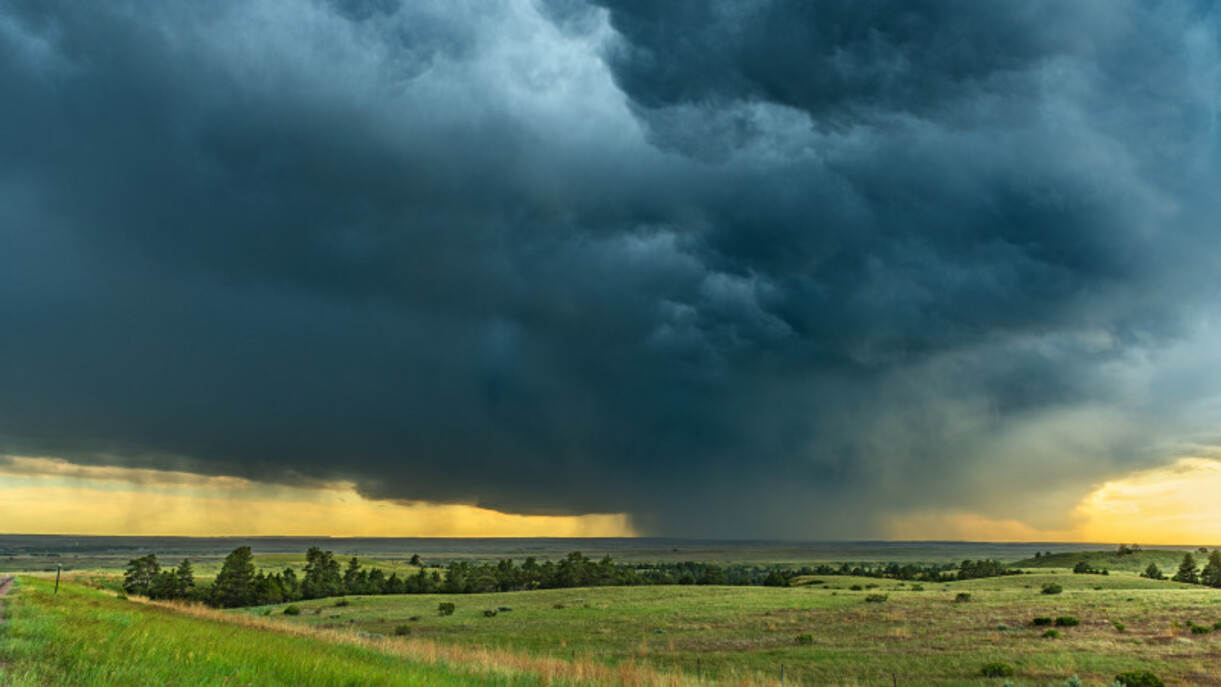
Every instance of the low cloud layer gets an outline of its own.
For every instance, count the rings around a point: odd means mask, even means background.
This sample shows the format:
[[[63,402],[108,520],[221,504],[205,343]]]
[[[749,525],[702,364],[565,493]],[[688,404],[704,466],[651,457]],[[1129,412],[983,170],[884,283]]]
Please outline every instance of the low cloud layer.
[[[628,513],[640,532],[721,536],[870,537],[905,513],[967,510],[1053,528],[1093,484],[1218,442],[1221,333],[1217,332],[1220,18],[1208,4],[881,2],[419,2],[330,0],[72,2],[0,0],[0,425],[0,454],[58,456],[78,463],[178,469],[281,483],[352,480],[366,497],[474,504],[516,514]]]

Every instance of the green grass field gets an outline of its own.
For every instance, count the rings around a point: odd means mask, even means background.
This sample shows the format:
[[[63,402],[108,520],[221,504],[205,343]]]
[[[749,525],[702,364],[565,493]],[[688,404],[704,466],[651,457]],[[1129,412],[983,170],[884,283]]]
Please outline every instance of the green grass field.
[[[488,675],[456,667],[421,665],[369,647],[311,637],[278,633],[233,623],[193,617],[162,608],[117,599],[92,589],[72,584],[61,585],[58,596],[52,594],[53,582],[24,578],[17,593],[6,598],[5,621],[0,642],[0,684],[19,686],[86,685],[486,685]],[[539,684],[535,678],[495,675],[496,684],[517,685]]]
[[[1152,670],[1171,683],[1193,684],[1221,682],[1221,633],[1194,634],[1187,622],[1210,626],[1221,619],[1221,596],[1215,590],[1143,579],[1124,572],[1103,576],[1075,575],[1062,571],[925,586],[922,592],[895,581],[827,576],[825,584],[786,589],[710,587],[594,588],[448,597],[440,595],[348,598],[349,605],[337,606],[335,599],[302,602],[302,616],[283,616],[279,607],[235,611],[246,615],[268,613],[282,622],[389,635],[400,625],[410,626],[412,638],[609,663],[631,660],[713,678],[778,678],[783,663],[789,683],[822,684],[1000,684],[979,675],[983,664],[1000,660],[1015,665],[1019,684],[1048,684],[1076,675],[1091,684],[1107,684],[1120,672],[1141,668]],[[1043,638],[1046,628],[1030,625],[1035,617],[1077,616],[1081,626],[1058,629],[1060,638]],[[1039,593],[1043,582],[1061,583],[1065,592],[1052,596]],[[458,610],[447,618],[436,613],[440,601],[455,601]],[[870,604],[865,597],[884,592],[888,600]],[[500,607],[514,609],[486,618],[483,611]],[[861,591],[847,590],[852,584],[879,586]],[[969,602],[955,601],[961,591],[972,595]]]
[[[1109,685],[1120,672],[1147,668],[1170,684],[1221,684],[1221,629],[1221,591],[1137,576],[1151,560],[1172,574],[1182,551],[1149,550],[1118,558],[1110,551],[1062,551],[1014,563],[1030,570],[1028,574],[938,584],[840,576],[804,576],[791,588],[674,586],[567,589],[475,595],[402,595],[299,601],[300,616],[283,615],[284,605],[221,612],[124,601],[83,585],[65,583],[58,598],[50,594],[50,581],[23,576],[19,593],[8,601],[9,622],[0,633],[0,684],[30,685],[529,684],[778,684],[783,666],[785,684],[836,685],[918,684],[1001,685],[1006,679],[983,677],[981,667],[997,660],[1015,667],[1014,685],[1059,685],[1075,675],[1088,685]],[[300,564],[297,553],[260,554],[258,564],[273,569]],[[1068,568],[1081,560],[1111,570],[1111,575],[1073,575]],[[1035,618],[1077,617],[1080,625],[1050,628],[1031,624]],[[457,605],[452,617],[437,614],[441,601]],[[1063,586],[1061,595],[1041,594],[1045,582]],[[875,594],[887,595],[882,602],[865,600]],[[405,566],[404,556],[383,555]],[[112,578],[118,570],[97,566]]]

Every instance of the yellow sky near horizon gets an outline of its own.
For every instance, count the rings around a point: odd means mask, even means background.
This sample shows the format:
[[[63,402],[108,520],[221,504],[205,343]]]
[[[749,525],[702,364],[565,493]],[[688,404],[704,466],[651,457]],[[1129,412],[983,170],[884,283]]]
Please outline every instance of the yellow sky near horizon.
[[[1134,543],[1154,545],[1203,545],[1221,542],[1221,502],[1215,498],[1221,491],[1221,461],[1206,458],[1184,457],[1167,466],[1136,472],[1104,483],[1093,490],[1070,512],[1068,526],[1061,529],[1040,529],[1015,519],[998,519],[971,512],[927,512],[894,520],[889,523],[889,535],[897,539],[988,541],[1046,541]]]
[[[353,484],[343,482],[307,487],[268,485],[236,477],[206,476],[183,472],[101,466],[79,466],[56,458],[9,457],[0,462],[0,520],[10,532],[28,534],[231,536],[440,537],[628,537],[637,535],[625,514],[597,514],[574,516],[514,515],[468,505],[372,500],[358,494]]]
[[[296,486],[270,485],[234,477],[200,475],[186,472],[72,464],[62,459],[0,456],[0,520],[11,533],[106,535],[415,537],[637,537],[627,514],[598,514],[574,516],[514,515],[468,505],[373,500],[362,497],[350,482]],[[1221,491],[1221,461],[1203,458],[1183,458],[1168,466],[1137,472],[1099,485],[1073,510],[1063,529],[1040,529],[1016,519],[999,519],[968,511],[927,511],[894,518],[887,523],[885,537],[900,540],[1119,542],[1153,545],[1210,544],[1221,540],[1221,504],[1213,496]]]

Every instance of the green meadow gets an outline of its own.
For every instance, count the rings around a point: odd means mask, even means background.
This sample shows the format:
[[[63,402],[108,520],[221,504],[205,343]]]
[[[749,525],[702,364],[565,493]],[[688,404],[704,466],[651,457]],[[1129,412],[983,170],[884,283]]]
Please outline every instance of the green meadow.
[[[798,576],[792,587],[664,586],[575,588],[480,594],[351,596],[224,611],[119,597],[98,587],[114,583],[114,568],[67,577],[57,596],[47,576],[22,575],[17,591],[6,599],[4,629],[0,631],[0,685],[187,685],[738,684],[866,685],[898,684],[1017,685],[1112,684],[1117,674],[1148,669],[1168,684],[1221,684],[1221,590],[1138,576],[1151,561],[1171,574],[1183,551],[1148,550],[1121,557],[1109,551],[1061,551],[1013,562],[1026,574],[938,583],[833,575]],[[258,556],[260,567],[300,566],[300,559],[288,553]],[[999,662],[1013,670],[1011,677],[985,677],[983,667]],[[1080,562],[1110,571],[1107,575],[1073,574],[1070,567]],[[1042,593],[1047,584],[1060,585],[1061,594]],[[454,603],[452,615],[438,613],[442,603]],[[406,556],[385,556],[405,567]]]
[[[374,648],[346,643],[332,638],[290,635],[230,622],[194,617],[169,609],[123,600],[82,585],[64,583],[54,595],[53,582],[25,577],[20,579],[17,592],[6,597],[0,668],[0,684],[20,686],[37,685],[471,685],[486,684],[482,676],[458,666],[422,665]],[[499,684],[537,684],[537,679],[498,676]]]
[[[411,638],[608,663],[631,660],[711,679],[779,680],[782,665],[787,681],[799,684],[1001,684],[981,676],[982,665],[996,661],[1012,664],[1018,684],[1057,684],[1075,676],[1088,683],[1109,684],[1118,673],[1147,668],[1171,684],[1221,681],[1216,659],[1221,649],[1221,633],[1195,634],[1188,623],[1210,627],[1221,619],[1221,595],[1213,590],[1121,574],[1105,576],[1074,575],[1063,570],[1012,577],[965,581],[913,590],[911,584],[868,578],[826,577],[822,583],[793,588],[671,587],[571,589],[448,597],[442,595],[358,597],[297,603],[303,613],[285,617],[280,606],[234,612],[248,614],[268,613],[286,623],[389,635],[405,625]],[[1043,637],[1048,628],[1031,624],[1036,617],[1077,617],[1080,626],[1057,628],[1058,638]],[[1060,583],[1063,593],[1045,596],[1040,589],[1045,582]],[[451,617],[437,614],[443,600],[457,604]],[[885,601],[867,601],[867,597],[884,593]],[[509,607],[489,617],[484,611]]]

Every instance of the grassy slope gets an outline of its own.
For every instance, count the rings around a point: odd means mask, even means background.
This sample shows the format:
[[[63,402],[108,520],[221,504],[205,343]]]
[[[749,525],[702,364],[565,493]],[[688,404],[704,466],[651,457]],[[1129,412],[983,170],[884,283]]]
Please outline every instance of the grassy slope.
[[[1157,550],[1143,550],[1137,553],[1123,556],[1118,556],[1115,550],[1099,551],[1076,551],[1055,553],[1037,558],[1028,558],[1008,565],[1012,568],[1061,568],[1070,570],[1078,563],[1084,561],[1092,567],[1106,569],[1112,572],[1118,571],[1143,572],[1151,562],[1156,563],[1163,573],[1171,576],[1177,568],[1187,550]],[[1203,566],[1207,559],[1207,554],[1193,553],[1198,565]]]
[[[1019,682],[1047,683],[1077,674],[1090,683],[1108,683],[1118,672],[1146,667],[1175,682],[1221,682],[1215,656],[1221,653],[1221,633],[1193,636],[1185,621],[1210,624],[1221,619],[1221,595],[1216,591],[1117,573],[1103,577],[1050,572],[926,587],[917,593],[893,581],[830,577],[827,585],[787,589],[706,587],[599,588],[447,597],[437,595],[351,598],[349,606],[335,606],[335,600],[303,602],[304,614],[295,618],[272,615],[283,622],[384,633],[403,623],[412,627],[412,636],[463,645],[486,646],[545,655],[587,657],[604,662],[634,660],[693,672],[698,665],[704,677],[777,677],[782,663],[791,684],[889,684],[894,678],[903,683],[991,684],[978,676],[982,664],[999,659],[1017,665]],[[1044,639],[1029,623],[1034,616],[1078,615],[1083,625],[1063,630],[1060,639]],[[1040,595],[1040,585],[1050,580],[1064,586],[1063,595]],[[438,602],[455,601],[458,611],[448,618],[436,614]],[[867,593],[888,593],[885,603],[865,603]],[[499,606],[514,608],[489,619],[482,610]],[[850,584],[879,584],[879,588],[857,592],[846,590]],[[957,592],[971,592],[970,603],[954,603]],[[813,644],[798,645],[798,634],[811,634]]]
[[[0,637],[0,685],[138,685],[167,684],[198,685],[486,685],[486,679],[433,666],[416,665],[365,647],[333,643],[182,615],[160,608],[122,601],[84,587],[63,584],[55,597],[50,582],[25,578],[18,594],[6,598],[7,623]],[[498,684],[535,684],[535,680],[500,678]]]

